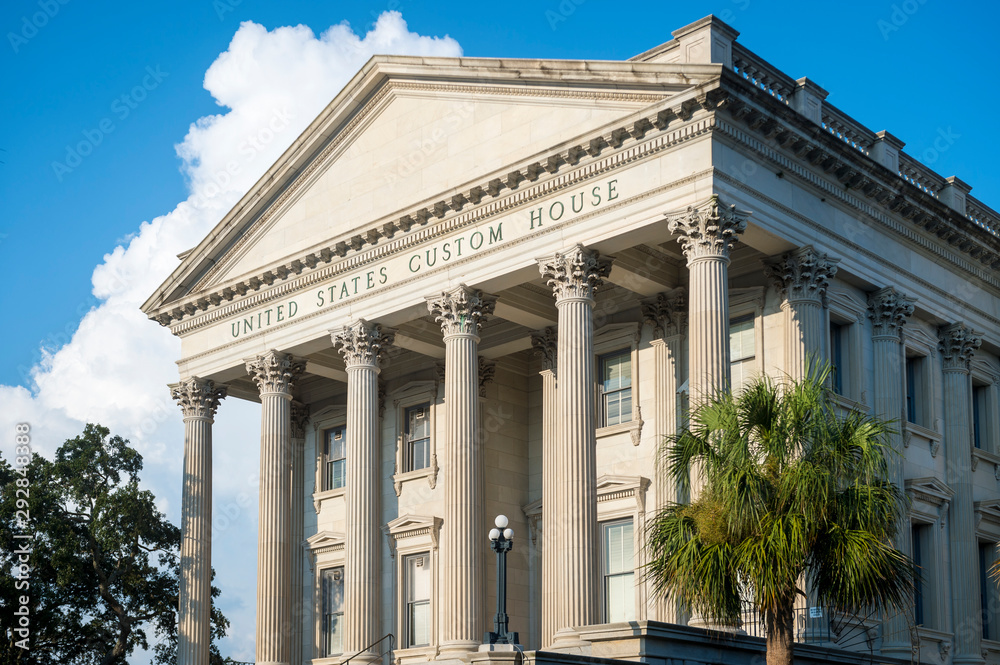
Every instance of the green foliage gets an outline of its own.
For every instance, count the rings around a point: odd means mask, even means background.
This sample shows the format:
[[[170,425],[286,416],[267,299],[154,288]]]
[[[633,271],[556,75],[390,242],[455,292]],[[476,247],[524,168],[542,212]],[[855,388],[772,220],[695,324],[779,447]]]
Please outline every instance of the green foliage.
[[[902,606],[911,598],[914,571],[911,561],[891,545],[905,510],[905,498],[898,487],[887,480],[889,458],[898,454],[888,445],[889,423],[859,412],[838,414],[824,385],[828,372],[822,369],[799,381],[758,378],[737,395],[718,394],[692,411],[689,427],[664,442],[659,460],[680,487],[689,489],[691,475],[702,478],[702,489],[693,503],[668,505],[649,526],[645,541],[650,562],[646,571],[660,591],[679,599],[686,608],[724,624],[735,625],[745,604],[752,606],[764,616],[766,626],[789,631],[799,581],[804,578],[817,595],[819,603],[841,611]]]
[[[101,426],[88,424],[82,435],[63,443],[52,462],[34,454],[23,476],[0,458],[0,565],[9,571],[15,563],[16,532],[32,532],[28,590],[15,588],[16,579],[0,576],[0,597],[6,607],[16,607],[19,595],[30,595],[30,649],[26,651],[15,645],[15,619],[10,612],[0,613],[0,664],[45,665],[70,662],[81,665],[120,665],[136,648],[149,649],[149,629],[167,638],[167,650],[175,633],[178,591],[177,561],[180,533],[156,507],[153,494],[138,487],[143,458],[126,441]],[[26,525],[17,521],[15,492],[17,478],[27,477],[29,520]],[[229,622],[213,608],[214,637],[222,636]]]

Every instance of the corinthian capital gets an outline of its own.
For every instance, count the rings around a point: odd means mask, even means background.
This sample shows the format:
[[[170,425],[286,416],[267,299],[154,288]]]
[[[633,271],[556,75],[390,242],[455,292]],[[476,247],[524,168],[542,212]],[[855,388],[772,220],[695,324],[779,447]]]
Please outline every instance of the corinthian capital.
[[[783,297],[790,302],[800,300],[823,301],[830,280],[837,272],[840,259],[831,259],[827,254],[817,252],[810,246],[805,246],[784,254],[776,260],[765,262],[764,275],[778,287]]]
[[[557,330],[553,327],[548,327],[531,333],[531,342],[534,355],[542,360],[543,365],[545,369],[551,370],[556,368],[558,339]]]
[[[344,328],[339,332],[330,332],[335,347],[342,355],[348,368],[360,366],[370,366],[377,367],[382,356],[394,340],[395,331],[384,327],[377,323],[369,323],[362,319]]]
[[[982,345],[981,333],[976,332],[962,323],[954,323],[939,329],[939,349],[942,353],[944,370],[967,370],[974,352]]]
[[[873,337],[894,337],[898,338],[900,330],[914,310],[915,299],[907,297],[897,291],[892,287],[887,287],[870,294],[868,315],[873,321]]]
[[[199,417],[213,419],[220,402],[227,394],[227,386],[218,384],[213,381],[193,377],[174,384],[170,384],[171,396],[181,407],[184,418]]]
[[[689,263],[695,259],[707,257],[719,257],[728,258],[733,245],[738,242],[738,238],[746,229],[749,212],[736,210],[735,205],[726,206],[721,203],[718,196],[713,196],[707,202],[694,206],[689,206],[686,211],[679,213],[667,213],[668,227],[671,233],[680,236],[678,240]]]
[[[494,382],[496,367],[496,363],[481,356],[478,357],[478,376],[479,394],[481,398],[486,398],[486,385]]]
[[[441,326],[444,335],[463,334],[478,335],[480,325],[494,311],[496,300],[495,296],[485,294],[481,291],[462,285],[452,291],[443,293],[438,297],[428,298],[428,307],[431,314]]]
[[[603,257],[595,250],[588,250],[579,244],[575,248],[565,253],[556,253],[550,257],[539,261],[540,275],[552,289],[557,302],[567,298],[580,298],[593,299],[595,291],[610,273],[612,261],[611,257]]]
[[[305,431],[310,412],[308,405],[302,403],[294,399],[291,403],[291,437],[297,439],[305,439]]]
[[[258,387],[261,394],[278,393],[290,396],[295,382],[305,369],[305,364],[291,355],[272,350],[260,356],[245,361],[247,372]]]
[[[641,302],[641,310],[644,323],[648,323],[653,326],[654,335],[657,339],[682,334],[686,328],[687,320],[687,305],[686,292],[683,287],[678,287],[672,291],[658,294],[653,298]]]

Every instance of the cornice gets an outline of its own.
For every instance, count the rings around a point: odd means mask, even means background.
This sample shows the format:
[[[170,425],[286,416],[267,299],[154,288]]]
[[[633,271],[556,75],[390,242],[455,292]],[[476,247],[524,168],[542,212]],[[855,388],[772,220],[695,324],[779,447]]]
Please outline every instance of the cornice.
[[[699,137],[712,128],[713,116],[696,111],[712,109],[717,101],[718,88],[693,90],[623,118],[618,127],[598,130],[580,142],[569,142],[550,153],[496,172],[485,182],[430,205],[426,203],[377,220],[369,229],[346,240],[335,240],[326,247],[307,252],[276,266],[272,266],[253,276],[217,286],[213,292],[195,294],[161,309],[149,311],[150,318],[170,327],[174,334],[179,335],[365,265],[517,207],[528,201],[560,191],[614,169]],[[236,297],[257,291],[237,301]],[[283,205],[282,199],[271,206]],[[308,170],[300,180],[308,179]]]
[[[934,246],[938,254],[977,276],[991,274],[1000,267],[1000,237],[983,227],[974,214],[963,215],[947,206],[910,177],[890,171],[848,140],[826,128],[815,125],[781,102],[735,74],[727,71],[722,78],[727,94],[719,107],[724,108],[733,124],[720,116],[717,125],[719,130],[770,159],[783,169],[792,169],[799,175],[843,199],[852,191],[871,201],[874,206],[910,223],[914,227],[935,235],[948,245],[927,242],[926,235],[911,233],[910,239],[923,238],[927,247]],[[962,266],[954,257],[962,253],[972,260]],[[763,138],[763,142],[748,140],[749,135]],[[955,247],[955,252],[943,251],[946,246]]]

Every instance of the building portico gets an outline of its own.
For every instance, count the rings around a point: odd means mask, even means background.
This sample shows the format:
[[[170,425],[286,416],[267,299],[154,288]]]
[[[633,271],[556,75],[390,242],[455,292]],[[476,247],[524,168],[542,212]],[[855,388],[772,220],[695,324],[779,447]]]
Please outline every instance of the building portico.
[[[842,403],[902,421],[895,481],[909,488],[915,478],[951,490],[948,541],[923,531],[927,513],[913,514],[901,530],[899,547],[951,559],[925,592],[949,599],[951,610],[918,617],[915,604],[897,617],[885,617],[877,647],[897,655],[914,647],[926,662],[1000,662],[1000,633],[957,638],[957,623],[976,614],[960,566],[971,566],[990,535],[985,501],[1000,500],[1000,237],[996,217],[955,178],[947,181],[905,157],[901,142],[881,131],[877,136],[825,102],[826,93],[808,80],[792,81],[736,42],[736,32],[712,16],[674,33],[674,39],[625,63],[374,57],[206,239],[183,255],[181,265],[143,307],[182,340],[181,382],[171,387],[185,417],[184,549],[182,550],[181,663],[207,665],[212,416],[223,397],[261,402],[260,532],[258,554],[257,663],[375,662],[384,648],[370,647],[390,632],[397,641],[396,662],[470,661],[482,643],[494,602],[487,527],[496,513],[508,515],[517,543],[508,560],[510,629],[519,631],[526,648],[592,654],[594,626],[644,621],[688,623],[675,601],[658,596],[641,574],[643,526],[659,507],[685,499],[655,467],[662,437],[675,433],[689,404],[756,374],[801,376],[812,358],[835,364],[834,391]],[[398,161],[416,140],[435,145],[418,173],[401,175]],[[923,658],[947,642],[949,659]]]

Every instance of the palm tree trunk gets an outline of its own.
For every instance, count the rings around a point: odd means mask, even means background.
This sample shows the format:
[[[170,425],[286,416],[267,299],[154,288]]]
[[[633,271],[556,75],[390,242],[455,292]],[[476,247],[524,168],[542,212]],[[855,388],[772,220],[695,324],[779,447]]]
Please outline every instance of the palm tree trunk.
[[[766,638],[766,665],[793,665],[793,602],[789,601],[775,611],[764,611]]]

